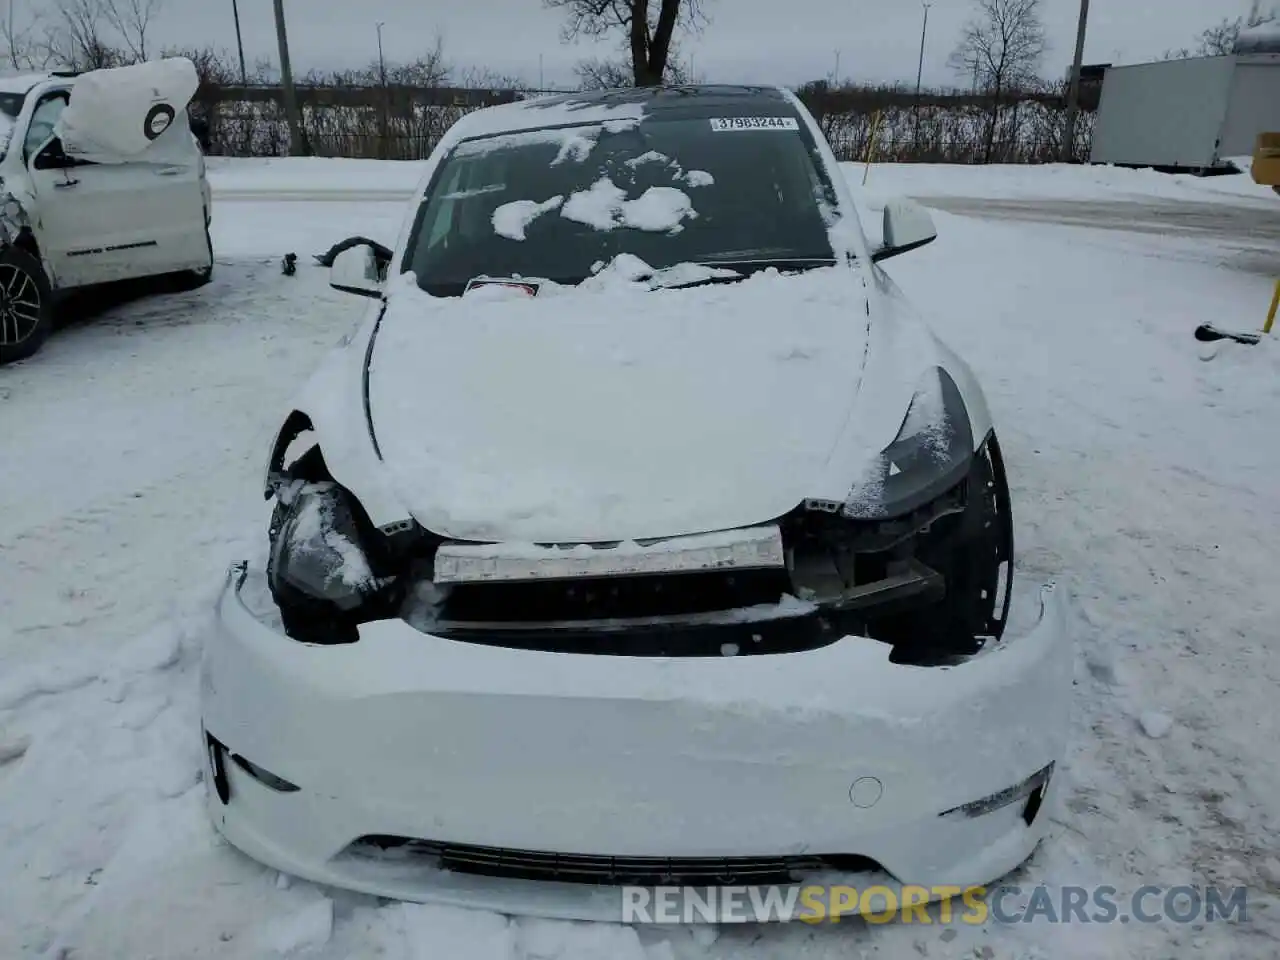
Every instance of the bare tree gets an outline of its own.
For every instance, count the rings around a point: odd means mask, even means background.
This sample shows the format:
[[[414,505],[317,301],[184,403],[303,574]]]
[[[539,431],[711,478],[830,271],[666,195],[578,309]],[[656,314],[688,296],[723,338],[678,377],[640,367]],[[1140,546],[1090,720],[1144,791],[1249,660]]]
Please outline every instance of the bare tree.
[[[529,84],[518,76],[505,74],[483,67],[471,66],[460,69],[455,82],[459,87],[475,90],[508,90],[524,92],[530,89]]]
[[[577,62],[573,69],[580,90],[590,91],[629,87],[634,85],[634,76],[632,71],[623,60],[591,58]]]
[[[147,42],[149,29],[153,20],[162,8],[163,0],[101,0],[101,9],[102,15],[124,44],[131,58],[139,62],[147,60],[148,56]]]
[[[950,57],[950,65],[963,76],[972,76],[977,84],[992,95],[986,150],[986,162],[990,162],[1003,93],[1011,89],[1026,85],[1035,80],[1040,62],[1047,46],[1040,10],[1040,0],[975,0],[976,14],[964,27],[959,43]]]
[[[1160,59],[1167,60],[1186,59],[1196,57],[1226,56],[1232,54],[1243,30],[1277,21],[1277,14],[1254,14],[1234,19],[1227,18],[1201,32],[1195,48],[1184,47],[1165,51]]]
[[[611,59],[591,58],[577,62],[573,69],[580,90],[598,90],[635,87],[634,73],[623,58]],[[669,55],[662,81],[665,85],[680,85],[692,82],[692,77],[686,65],[672,49]]]
[[[3,58],[14,70],[39,69],[46,64],[48,57],[40,40],[41,14],[37,11],[23,10],[14,3],[10,3],[6,15],[0,19],[0,36],[3,40]]]
[[[52,23],[47,26],[45,43],[50,61],[60,61],[67,66],[79,70],[92,70],[122,65],[128,58],[114,45],[105,9],[105,0],[59,0]]]
[[[565,11],[567,19],[564,35],[567,42],[582,37],[597,39],[615,33],[623,33],[630,64],[631,82],[626,85],[643,86],[660,86],[667,77],[676,28],[696,29],[705,23],[701,0],[543,0],[546,7]]]
[[[412,87],[429,89],[447,86],[452,69],[445,56],[442,37],[437,36],[431,47],[411,61],[402,63],[374,60],[362,68],[338,70],[312,69],[298,80],[299,85],[307,87],[345,86],[350,87]]]
[[[1200,56],[1224,56],[1232,54],[1242,31],[1247,28],[1251,28],[1276,21],[1275,15],[1263,16],[1256,15],[1246,18],[1226,19],[1202,32],[1200,36],[1197,51]]]

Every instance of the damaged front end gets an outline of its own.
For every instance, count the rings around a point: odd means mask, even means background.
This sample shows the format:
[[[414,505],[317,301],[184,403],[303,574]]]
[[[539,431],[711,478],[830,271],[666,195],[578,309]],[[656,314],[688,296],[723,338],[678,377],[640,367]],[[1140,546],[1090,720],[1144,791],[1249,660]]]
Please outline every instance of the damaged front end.
[[[6,188],[4,180],[0,178],[0,249],[16,244],[19,237],[30,232],[30,221],[23,203],[15,194]]]
[[[833,508],[821,501],[809,501],[769,524],[742,530],[641,542],[578,544],[477,544],[446,540],[412,522],[376,529],[353,496],[329,479],[318,448],[313,448],[288,470],[276,469],[271,479],[277,502],[272,526],[268,581],[288,635],[304,643],[355,643],[362,623],[397,618],[432,636],[514,648],[627,656],[700,657],[771,654],[814,649],[855,634],[890,644],[894,662],[924,665],[947,664],[972,655],[1003,634],[1011,587],[1012,531],[1008,492],[998,444],[993,434],[952,472],[932,488],[916,486],[908,510],[886,517],[848,515],[867,511]],[[898,451],[895,476],[911,472],[909,456]]]

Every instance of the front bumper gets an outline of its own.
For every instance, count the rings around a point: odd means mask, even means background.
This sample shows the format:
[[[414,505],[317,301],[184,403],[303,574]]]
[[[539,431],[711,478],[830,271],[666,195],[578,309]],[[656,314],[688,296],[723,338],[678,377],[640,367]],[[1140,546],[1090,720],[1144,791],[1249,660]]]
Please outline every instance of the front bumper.
[[[318,882],[403,900],[446,903],[562,919],[621,920],[621,890],[614,885],[513,879],[440,870],[412,860],[353,856],[354,841],[376,835],[503,850],[652,858],[748,858],[829,855],[867,858],[899,884],[970,887],[1001,877],[1029,856],[1043,833],[1058,777],[1032,798],[1016,791],[982,810],[952,811],[999,794],[1061,760],[1065,749],[1072,661],[1064,598],[1046,586],[1037,625],[956,666],[918,667],[891,664],[887,645],[856,636],[808,652],[716,658],[637,658],[524,651],[433,637],[390,619],[363,625],[357,643],[326,648],[288,639],[245,603],[246,569],[236,566],[221,597],[202,665],[202,711],[209,751],[209,811],[229,842],[261,862]]]

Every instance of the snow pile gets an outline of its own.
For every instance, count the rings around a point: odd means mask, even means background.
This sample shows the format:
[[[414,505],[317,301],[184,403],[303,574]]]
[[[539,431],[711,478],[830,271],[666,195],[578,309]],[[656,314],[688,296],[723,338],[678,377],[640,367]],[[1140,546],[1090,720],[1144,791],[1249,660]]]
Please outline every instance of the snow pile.
[[[1139,723],[1145,735],[1152,739],[1161,739],[1168,735],[1173,726],[1173,719],[1165,714],[1154,711],[1144,711],[1139,718]]]
[[[501,236],[523,242],[528,226],[541,215],[559,209],[564,200],[563,196],[557,195],[541,203],[527,200],[516,201],[499,206],[492,215],[492,222],[496,233]]]
[[[675,290],[653,289],[654,270],[635,257],[622,257],[575,289],[544,283],[536,297],[500,302],[430,298],[407,277],[393,288],[371,362],[369,404],[379,445],[405,504],[427,528],[462,539],[560,542],[657,537],[741,526],[786,513],[808,496],[843,497],[848,487],[847,458],[880,452],[897,431],[931,348],[927,337],[896,356],[884,352],[878,370],[853,403],[868,345],[867,325],[851,321],[863,296],[859,275],[834,267],[789,277],[767,270],[737,282]],[[427,432],[419,428],[423,411],[449,409]],[[914,328],[904,321],[883,334],[907,340]],[[501,384],[503,389],[477,394],[477,383]]]
[[[697,216],[689,196],[679,189],[668,187],[650,187],[638,198],[629,201],[625,191],[619,187],[606,175],[601,177],[586,190],[573,193],[564,203],[560,214],[566,219],[587,225],[602,231],[609,231],[621,227],[653,232],[676,233],[683,229],[682,222]]]

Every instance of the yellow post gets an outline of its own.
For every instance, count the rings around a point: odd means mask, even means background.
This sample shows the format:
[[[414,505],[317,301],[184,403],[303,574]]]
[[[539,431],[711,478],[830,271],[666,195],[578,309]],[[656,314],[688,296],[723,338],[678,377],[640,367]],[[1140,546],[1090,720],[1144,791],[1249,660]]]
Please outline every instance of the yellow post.
[[[874,157],[876,148],[878,135],[881,123],[882,111],[877,111],[874,122],[868,149],[862,184],[865,187],[869,174],[870,166]]]
[[[1280,280],[1278,280],[1276,286],[1275,292],[1263,330],[1263,334],[1270,334],[1278,312],[1280,312]]]

